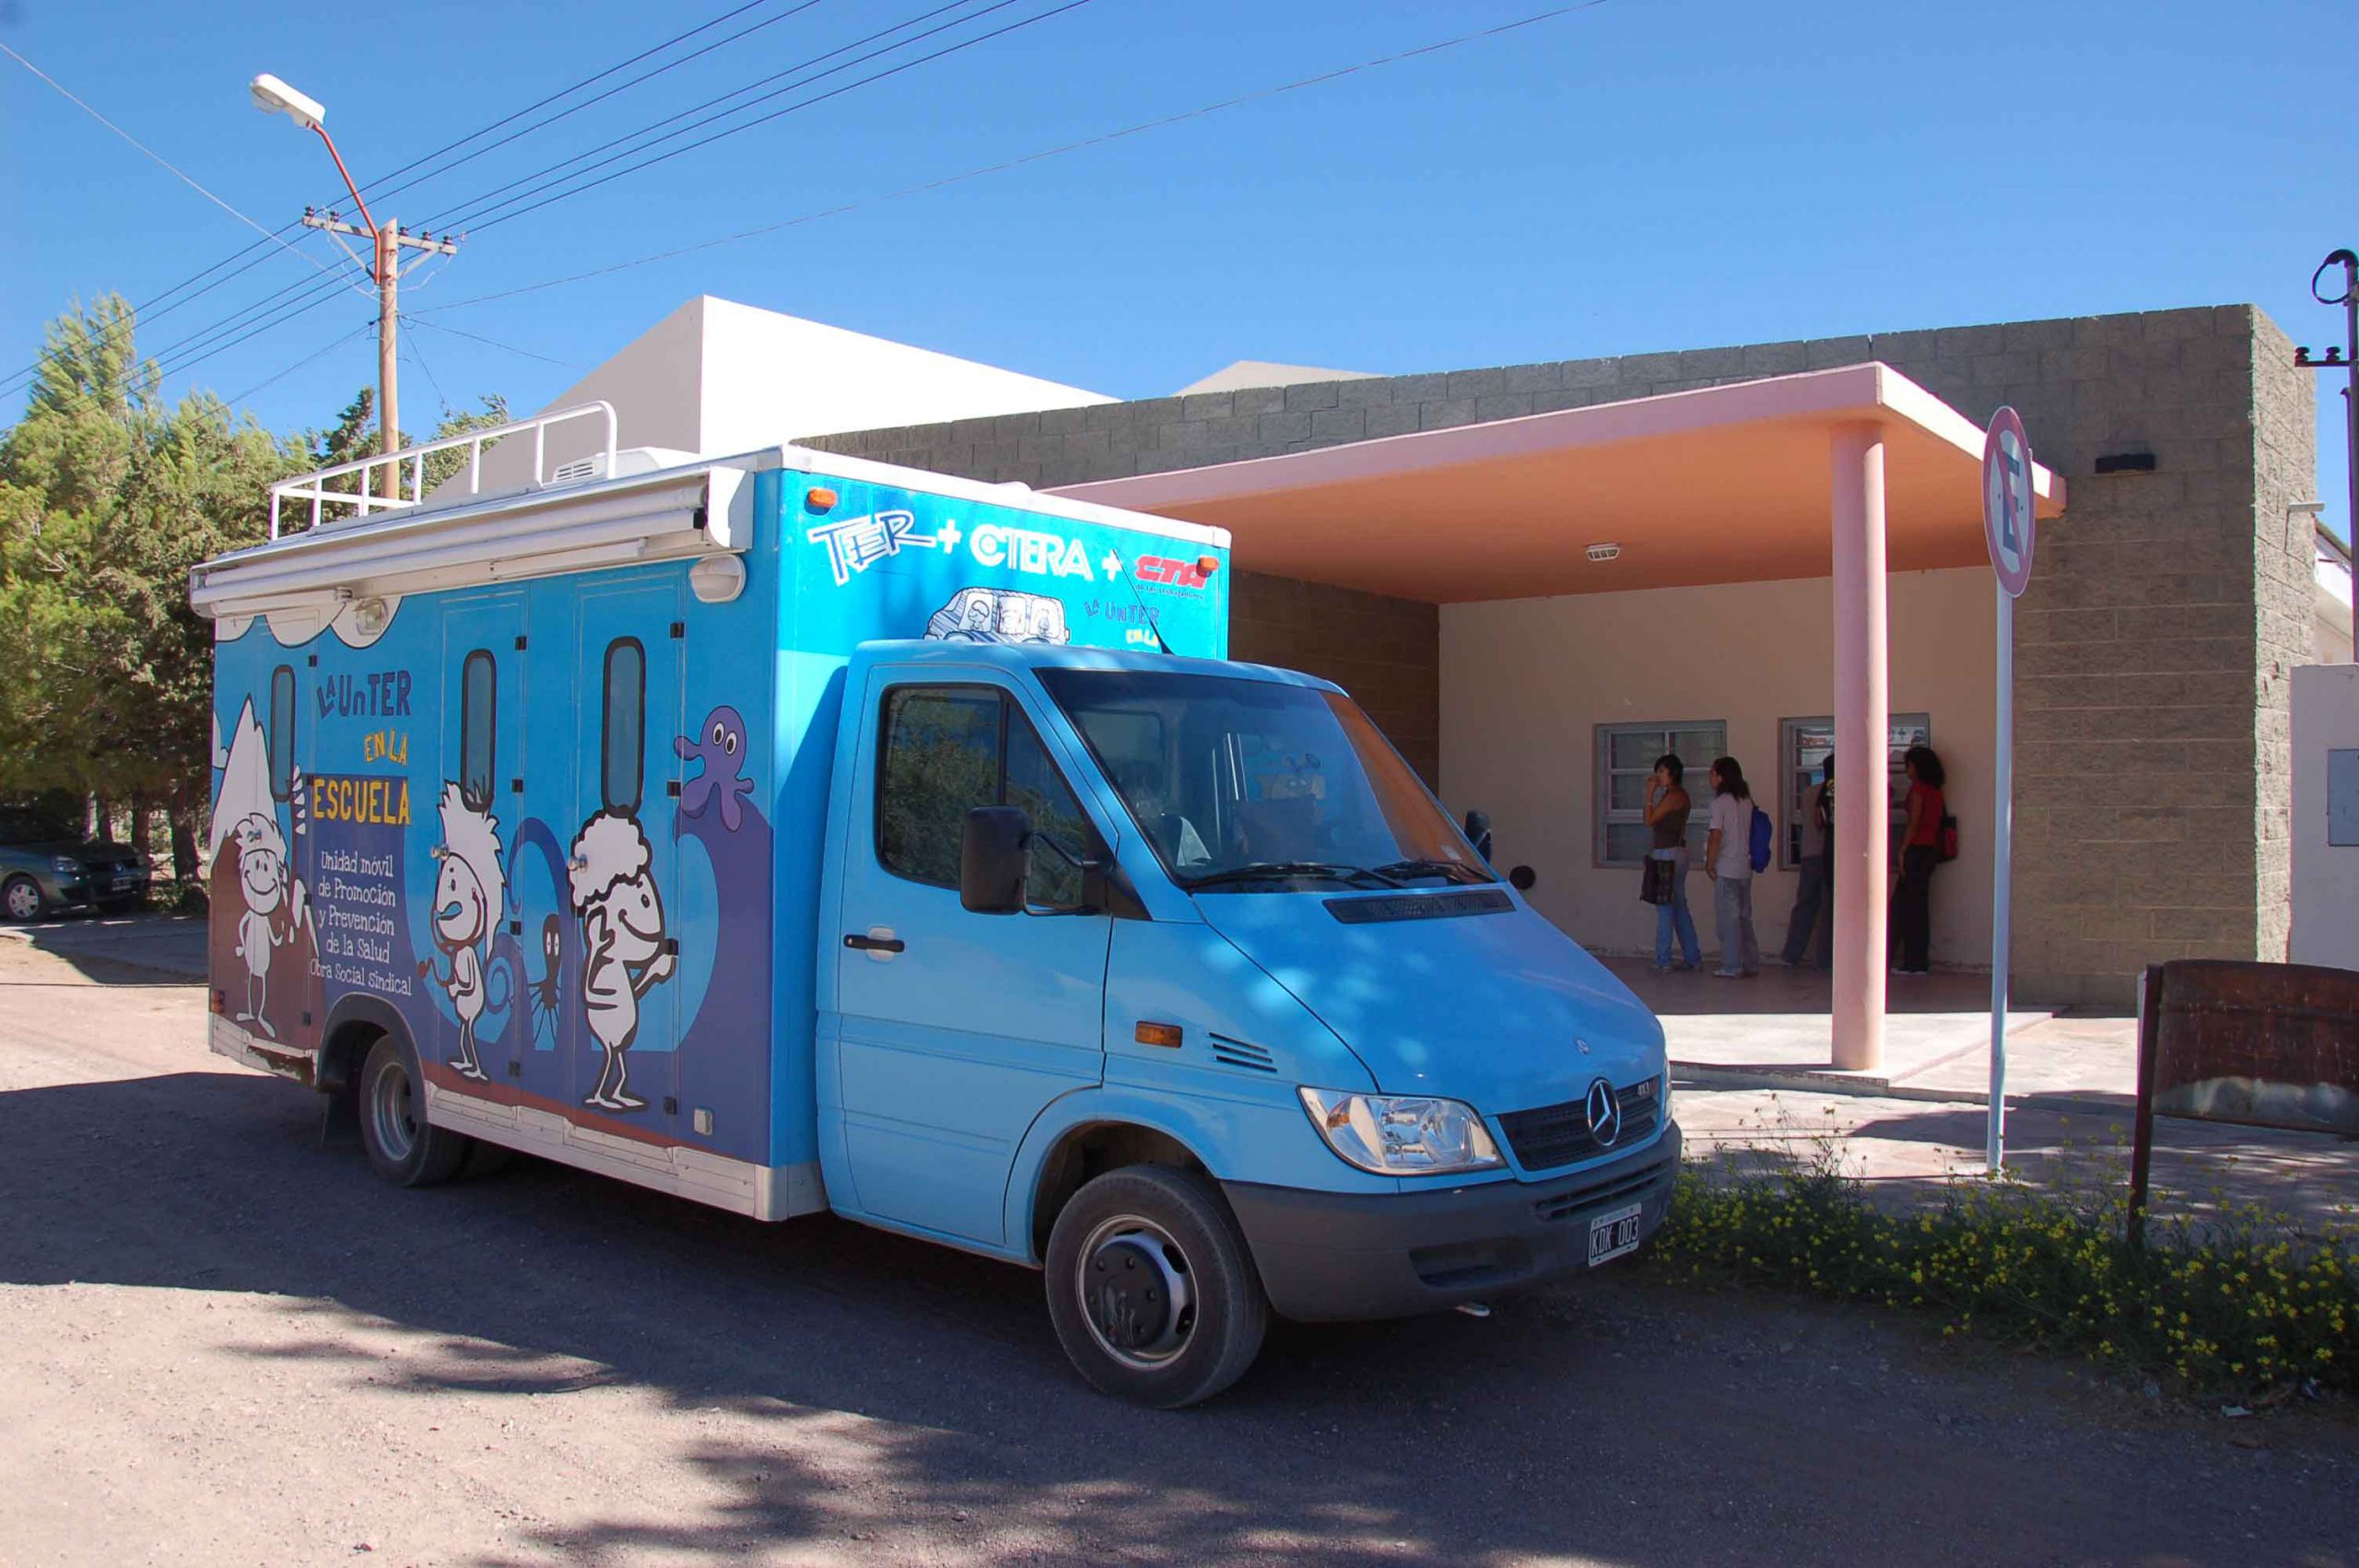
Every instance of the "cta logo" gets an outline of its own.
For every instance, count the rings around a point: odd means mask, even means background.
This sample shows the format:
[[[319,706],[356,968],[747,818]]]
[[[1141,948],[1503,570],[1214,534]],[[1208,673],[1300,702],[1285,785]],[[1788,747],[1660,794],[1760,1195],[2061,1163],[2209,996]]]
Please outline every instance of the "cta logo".
[[[1134,574],[1138,581],[1201,591],[1208,579],[1197,562],[1147,556],[1140,557],[1136,564]]]

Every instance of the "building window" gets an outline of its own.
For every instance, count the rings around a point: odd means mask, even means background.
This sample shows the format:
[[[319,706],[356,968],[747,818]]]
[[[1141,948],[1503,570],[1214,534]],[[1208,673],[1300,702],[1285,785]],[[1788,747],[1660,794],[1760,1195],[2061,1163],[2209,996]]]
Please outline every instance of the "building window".
[[[464,661],[461,698],[461,752],[460,782],[464,800],[478,813],[488,808],[495,791],[496,668],[493,655],[486,649],[469,651]]]
[[[267,735],[271,790],[274,800],[287,802],[291,797],[295,765],[296,684],[292,668],[282,664],[274,670],[271,682],[269,730]]]
[[[1803,812],[1809,790],[1823,779],[1822,766],[1834,746],[1834,721],[1828,716],[1782,720],[1780,729],[1781,779],[1780,783],[1781,864],[1790,868],[1800,864],[1803,828]],[[1907,783],[1903,758],[1910,746],[1931,743],[1930,716],[1924,713],[1891,714],[1887,750],[1887,800],[1892,824],[1890,843],[1896,860],[1900,831],[1905,827]]]
[[[958,885],[965,818],[973,807],[998,804],[1018,805],[1029,813],[1036,834],[1051,839],[1076,858],[1091,858],[1100,851],[1086,815],[1025,715],[998,688],[979,686],[898,686],[886,694],[876,786],[876,850],[880,864],[898,876],[946,888]],[[1065,856],[1047,848],[1034,854],[1027,900],[1037,907],[1076,908],[1083,901],[1083,874]]]
[[[624,638],[609,643],[604,661],[603,694],[602,776],[603,803],[608,811],[636,814],[642,793],[645,701],[645,658],[642,645],[635,638]]]
[[[1709,794],[1708,771],[1711,762],[1727,752],[1726,720],[1693,722],[1605,725],[1596,727],[1598,766],[1595,855],[1599,866],[1638,866],[1652,846],[1652,830],[1644,821],[1645,789],[1657,759],[1665,754],[1678,755],[1685,770],[1683,781],[1693,803],[1686,830],[1690,853],[1700,860],[1708,831]]]

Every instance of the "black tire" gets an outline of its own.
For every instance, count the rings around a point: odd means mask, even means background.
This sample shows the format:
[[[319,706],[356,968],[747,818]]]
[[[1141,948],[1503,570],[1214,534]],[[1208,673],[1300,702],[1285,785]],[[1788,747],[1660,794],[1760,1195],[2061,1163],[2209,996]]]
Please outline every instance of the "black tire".
[[[30,920],[38,918],[42,911],[43,900],[39,884],[33,878],[19,874],[0,883],[0,917],[14,920]]]
[[[1256,1359],[1268,1321],[1268,1305],[1245,1240],[1215,1185],[1196,1172],[1161,1165],[1134,1165],[1103,1174],[1082,1187],[1059,1215],[1051,1232],[1045,1271],[1049,1310],[1062,1346],[1080,1373],[1099,1391],[1150,1407],[1177,1410],[1213,1397],[1237,1381]]]
[[[430,1186],[450,1180],[467,1160],[474,1139],[427,1124],[423,1113],[422,1080],[411,1052],[392,1036],[383,1036],[370,1047],[356,1088],[356,1103],[363,1143],[373,1168],[386,1180],[404,1188]]]

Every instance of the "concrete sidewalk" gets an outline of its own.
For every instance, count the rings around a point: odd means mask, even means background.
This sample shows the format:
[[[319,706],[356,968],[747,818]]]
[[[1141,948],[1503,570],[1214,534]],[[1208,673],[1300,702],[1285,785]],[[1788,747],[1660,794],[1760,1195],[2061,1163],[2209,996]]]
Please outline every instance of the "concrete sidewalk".
[[[1957,1182],[1982,1178],[1988,1114],[1983,1106],[1861,1095],[1755,1089],[1677,1089],[1675,1109],[1691,1159],[1725,1159],[1743,1171],[1830,1165],[1860,1181],[1872,1201],[1903,1209],[1940,1201]],[[2156,1118],[2150,1213],[2209,1218],[2228,1208],[2254,1205],[2291,1218],[2313,1235],[2329,1224],[2359,1225],[2359,1141],[2345,1137],[2165,1118]],[[2011,1107],[2006,1119],[2006,1169],[2014,1178],[2043,1188],[2122,1191],[2129,1167],[2130,1116],[2070,1104]]]
[[[1703,970],[1662,975],[1643,959],[1613,958],[1602,962],[1662,1019],[1675,1075],[1696,1085],[1733,1089],[1778,1089],[1979,1105],[1987,1100],[1989,1061],[1989,979],[1983,976],[1947,973],[1889,980],[1884,1064],[1874,1071],[1840,1071],[1832,1065],[1830,977],[1823,972],[1768,965],[1753,980],[1726,980]],[[2135,1090],[2135,1022],[2128,1017],[2060,1016],[2043,1009],[2010,1010],[2006,1092],[2011,1103],[2128,1109]]]

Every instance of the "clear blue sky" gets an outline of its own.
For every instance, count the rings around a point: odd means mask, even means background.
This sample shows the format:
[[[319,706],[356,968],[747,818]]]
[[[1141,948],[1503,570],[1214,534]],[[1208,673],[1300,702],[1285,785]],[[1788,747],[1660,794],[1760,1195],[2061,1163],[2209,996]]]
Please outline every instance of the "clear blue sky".
[[[532,408],[687,298],[706,291],[1126,396],[1159,395],[1240,357],[1394,372],[1856,332],[2252,300],[2303,343],[2332,342],[2341,315],[2308,301],[2306,280],[2328,249],[2359,242],[2359,195],[2338,83],[2347,64],[2348,4],[1991,4],[1975,7],[1608,0],[1512,34],[964,184],[585,282],[424,317],[546,358],[422,329],[405,369],[405,423],[489,391]],[[418,273],[407,303],[431,308],[836,205],[1543,9],[1544,0],[1090,0],[1076,9],[476,235],[454,263]],[[269,69],[325,102],[341,146],[363,181],[735,4],[412,5],[382,31],[348,7],[16,1],[0,9],[0,37],[240,209],[272,228],[339,189],[317,140],[248,106],[243,83]],[[116,288],[138,301],[250,242],[254,234],[0,57],[0,370],[29,364],[43,322],[72,298]],[[610,137],[913,16],[940,0],[828,0],[383,204],[409,224]],[[366,322],[371,307],[350,294],[170,379],[243,393]],[[323,424],[374,372],[374,342],[361,335],[241,400],[275,428]],[[152,353],[311,271],[278,254],[142,332]],[[2321,494],[2344,525],[2341,398],[2321,396]],[[918,53],[1059,3],[1021,0]],[[787,10],[798,0],[769,0],[695,44]]]

